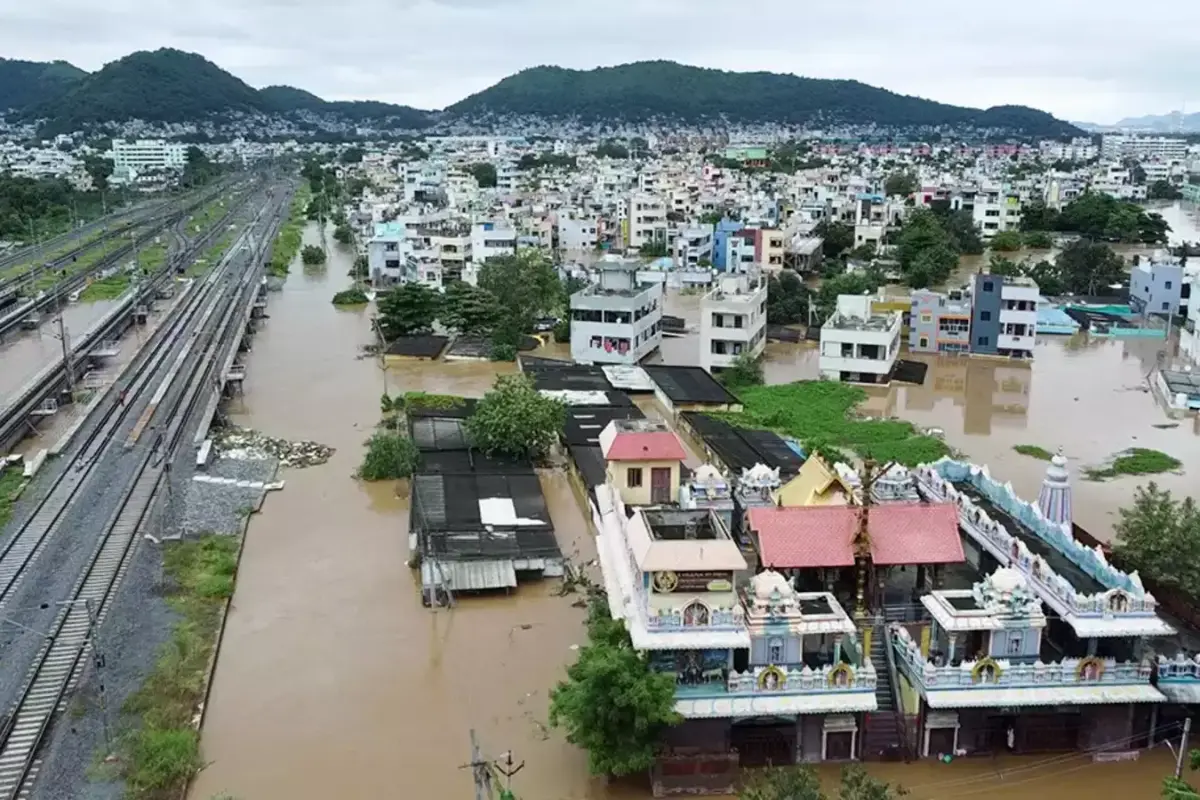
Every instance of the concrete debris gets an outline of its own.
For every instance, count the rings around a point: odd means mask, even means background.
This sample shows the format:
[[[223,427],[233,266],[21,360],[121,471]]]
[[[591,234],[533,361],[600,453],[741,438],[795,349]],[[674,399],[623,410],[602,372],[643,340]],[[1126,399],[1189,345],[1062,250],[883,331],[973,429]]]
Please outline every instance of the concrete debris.
[[[257,431],[232,426],[215,431],[213,438],[215,448],[222,457],[237,460],[275,459],[283,467],[303,468],[325,464],[334,453],[334,448],[312,441],[291,441],[267,436]]]

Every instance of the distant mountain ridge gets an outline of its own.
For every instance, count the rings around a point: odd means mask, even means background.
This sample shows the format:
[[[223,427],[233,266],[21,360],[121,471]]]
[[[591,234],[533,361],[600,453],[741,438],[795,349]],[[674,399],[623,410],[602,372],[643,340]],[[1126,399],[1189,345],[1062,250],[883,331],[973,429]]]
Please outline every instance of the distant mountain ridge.
[[[372,101],[326,101],[310,93],[287,86],[272,86],[258,90],[199,55],[166,48],[154,51],[140,51],[110,63],[90,74],[61,62],[40,67],[66,67],[76,71],[76,78],[36,92],[35,81],[47,82],[47,76],[28,69],[11,71],[18,84],[11,93],[21,101],[9,103],[23,120],[47,120],[46,132],[58,133],[77,129],[82,125],[136,119],[167,123],[195,121],[211,114],[236,112],[283,113],[307,111],[340,115],[350,121],[394,119],[398,127],[423,127],[431,123],[427,112],[407,107]]]
[[[1042,111],[1022,106],[999,106],[984,110],[959,107],[895,93],[856,81],[819,79],[765,72],[739,73],[683,65],[668,61],[649,61],[583,71],[545,65],[524,70],[447,108],[450,114],[520,114],[591,119],[619,118],[637,122],[657,117],[690,120],[726,118],[734,121],[794,124],[876,124],[896,127],[949,125],[1000,128],[1043,136],[1078,135],[1081,130]]]
[[[211,114],[235,112],[334,114],[350,122],[385,119],[396,128],[423,128],[443,119],[473,118],[488,115],[516,115],[638,122],[658,119],[694,122],[725,120],[734,123],[818,124],[875,124],[886,127],[953,126],[999,129],[1036,136],[1079,135],[1081,130],[1044,112],[1023,106],[999,106],[983,110],[960,107],[895,93],[855,81],[816,79],[764,72],[734,73],[656,60],[583,71],[545,66],[523,70],[438,112],[373,101],[329,101],[292,86],[253,87],[199,55],[172,49],[135,52],[90,74],[63,62],[47,63],[0,61],[0,108],[12,108],[22,120],[46,120],[45,133],[67,132],[89,124],[137,119],[166,123],[194,121]]]

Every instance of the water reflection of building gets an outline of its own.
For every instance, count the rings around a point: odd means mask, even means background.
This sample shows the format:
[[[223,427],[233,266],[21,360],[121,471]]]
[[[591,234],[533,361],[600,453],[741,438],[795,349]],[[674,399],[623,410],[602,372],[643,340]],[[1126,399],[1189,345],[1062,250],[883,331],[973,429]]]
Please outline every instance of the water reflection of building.
[[[930,366],[923,385],[904,387],[904,408],[913,411],[933,411],[941,399],[950,398],[955,406],[962,408],[964,434],[990,434],[993,423],[1022,428],[1026,425],[1033,372],[1027,363],[963,357],[922,358]]]

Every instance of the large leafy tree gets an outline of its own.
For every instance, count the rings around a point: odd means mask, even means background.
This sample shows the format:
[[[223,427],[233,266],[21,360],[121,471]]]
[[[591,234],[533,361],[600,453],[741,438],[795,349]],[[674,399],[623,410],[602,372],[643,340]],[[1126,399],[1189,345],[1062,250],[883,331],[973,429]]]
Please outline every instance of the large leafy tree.
[[[1123,282],[1127,278],[1124,260],[1107,245],[1081,239],[1073,242],[1066,246],[1056,259],[1056,264],[1067,292],[1089,295],[1104,294],[1109,285]]]
[[[796,273],[790,270],[782,270],[777,275],[773,273],[768,276],[767,315],[768,323],[776,325],[786,325],[806,322],[810,297],[808,288]]]
[[[420,334],[429,332],[440,311],[441,298],[438,292],[421,283],[406,283],[379,298],[377,305],[378,310],[377,321],[385,340],[392,341],[399,337]]]
[[[1196,597],[1200,592],[1200,511],[1191,497],[1178,500],[1152,482],[1137,490],[1132,506],[1120,510],[1116,527],[1116,553],[1126,566],[1136,570],[1155,580]]]
[[[557,400],[540,394],[525,374],[499,376],[493,388],[480,401],[475,412],[467,421],[467,428],[476,446],[487,453],[500,453],[519,457],[542,458],[558,440],[565,425],[565,407]]]
[[[902,271],[906,274],[906,281],[911,287],[918,288],[944,282],[958,264],[958,249],[957,242],[946,229],[937,215],[928,209],[918,209],[908,216],[899,238],[898,253]]]
[[[985,249],[979,229],[970,213],[964,210],[950,210],[948,204],[939,204],[933,207],[934,213],[943,228],[950,237],[954,247],[961,253],[968,255],[981,255]]]
[[[467,334],[486,333],[493,329],[503,314],[503,310],[490,291],[459,281],[448,285],[443,298],[440,317],[441,323],[448,329]]]
[[[908,196],[916,192],[919,187],[919,181],[916,173],[909,171],[897,171],[888,175],[884,183],[884,193],[888,196]]]
[[[837,221],[822,220],[813,230],[813,234],[823,238],[822,253],[825,258],[837,258],[854,246],[855,236],[853,226]]]
[[[550,693],[550,725],[565,728],[568,741],[587,750],[590,772],[599,775],[624,775],[646,770],[652,766],[662,732],[681,720],[675,710],[675,681],[673,675],[653,672],[646,658],[634,649],[622,622],[611,620],[605,599],[596,596],[590,604],[588,622],[589,642],[579,651],[577,661],[567,669],[567,680],[559,683]]]
[[[561,301],[562,284],[554,267],[547,256],[536,249],[526,248],[514,254],[491,258],[485,263],[479,273],[478,286],[492,294],[509,319],[513,320],[521,333],[531,332],[534,322],[539,316],[551,314],[557,309]]]
[[[875,271],[864,271],[848,272],[823,280],[818,290],[815,304],[819,321],[824,321],[831,315],[836,308],[838,295],[859,295],[876,291],[881,283],[880,276]]]

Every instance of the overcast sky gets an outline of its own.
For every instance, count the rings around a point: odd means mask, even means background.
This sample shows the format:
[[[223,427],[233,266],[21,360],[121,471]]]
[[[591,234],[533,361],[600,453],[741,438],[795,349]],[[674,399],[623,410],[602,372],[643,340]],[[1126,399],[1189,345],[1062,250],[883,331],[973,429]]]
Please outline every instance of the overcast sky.
[[[65,59],[89,71],[135,50],[169,46],[200,53],[255,86],[286,82],[330,99],[373,99],[440,109],[524,67],[546,64],[585,68],[659,58],[730,70],[766,70],[825,78],[851,78],[899,92],[961,105],[1023,104],[1043,108],[1065,119],[1109,123],[1124,116],[1200,109],[1200,0],[1010,0],[997,6],[958,0],[865,0],[831,3],[784,0],[732,3],[722,0],[192,0],[35,0],[4,0],[0,15],[0,56],[34,60]]]

